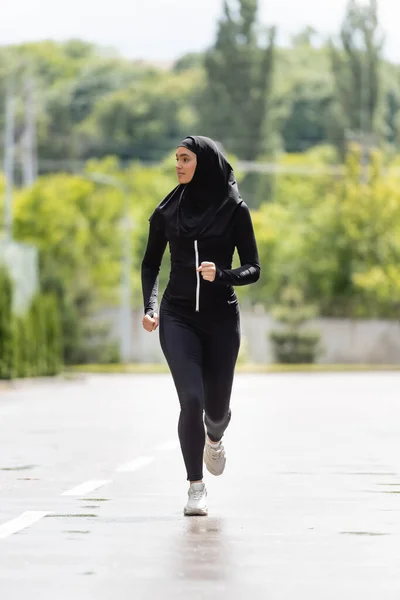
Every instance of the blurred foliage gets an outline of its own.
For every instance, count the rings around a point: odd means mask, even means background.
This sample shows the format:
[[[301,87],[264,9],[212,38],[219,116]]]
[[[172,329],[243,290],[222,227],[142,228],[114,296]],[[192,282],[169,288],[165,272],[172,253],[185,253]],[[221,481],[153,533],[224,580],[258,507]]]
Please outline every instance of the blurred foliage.
[[[158,163],[186,135],[200,132],[218,139],[227,151],[245,160],[264,159],[276,151],[301,152],[319,144],[333,143],[343,156],[345,140],[361,133],[373,133],[380,143],[397,144],[400,101],[400,82],[396,65],[382,59],[382,41],[376,14],[376,1],[371,0],[366,4],[350,0],[338,41],[327,43],[310,27],[293,36],[290,47],[281,48],[276,45],[274,29],[263,28],[259,20],[256,0],[225,2],[214,45],[206,52],[184,55],[169,69],[150,63],[129,60],[80,40],[59,43],[44,41],[0,48],[0,105],[4,106],[7,77],[12,71],[15,77],[17,156],[20,160],[25,116],[24,112],[25,78],[30,77],[34,83],[40,172],[71,170],[90,157],[102,158],[112,154],[125,163],[135,160]],[[258,197],[255,175],[243,184]],[[4,113],[0,111],[0,132],[4,131]]]
[[[34,80],[36,118],[41,172],[69,170],[77,163],[93,156],[102,157],[113,154],[122,160],[142,159],[148,161],[157,161],[196,126],[196,114],[192,106],[203,77],[202,69],[169,72],[149,65],[134,62],[120,57],[107,55],[94,45],[77,41],[58,43],[46,41],[0,48],[0,105],[4,106],[8,76],[13,73],[16,98],[16,122],[17,156],[19,156],[24,126],[25,79],[29,77]],[[0,111],[0,131],[4,132],[4,113]]]
[[[302,291],[298,288],[289,285],[285,288],[282,291],[280,304],[272,308],[271,313],[275,320],[283,326],[280,329],[272,330],[269,336],[271,340],[275,359],[278,364],[310,364],[315,363],[319,352],[320,334],[318,331],[307,329],[306,324],[317,316],[318,310],[316,306],[308,305],[304,304],[304,299]]]
[[[381,154],[373,153],[367,175],[362,175],[361,151],[356,145],[348,155],[344,175],[339,177],[280,176],[276,188],[285,190],[277,194],[276,202],[264,205],[253,215],[263,268],[260,285],[248,290],[255,302],[276,303],[286,283],[292,283],[304,291],[306,301],[316,303],[322,316],[347,317],[381,317],[398,318],[400,307],[400,279],[398,266],[400,262],[400,193],[398,173],[383,163]]]
[[[205,85],[203,91],[198,95],[197,106],[201,129],[205,134],[221,142],[223,146],[244,160],[253,161],[269,155],[273,149],[273,121],[271,112],[273,81],[275,58],[275,28],[269,28],[261,37],[258,31],[257,0],[240,0],[239,2],[225,1],[223,11],[223,16],[220,21],[215,45],[206,53],[204,61],[205,75]],[[254,207],[261,203],[260,192],[262,187],[262,197],[270,200],[272,192],[268,176],[253,174],[245,177],[242,183],[242,189],[248,199],[249,204]]]
[[[11,309],[12,303],[13,285],[6,269],[1,266],[0,271],[0,379],[9,379],[26,377],[51,376],[58,374],[62,368],[62,350],[63,346],[59,303],[54,295],[39,293],[33,300],[29,309],[25,315],[14,315]]]
[[[397,159],[385,162],[381,153],[373,153],[368,173],[363,176],[359,146],[353,146],[341,175],[335,175],[326,170],[331,166],[332,153],[329,148],[313,149],[301,155],[283,155],[277,164],[293,169],[293,173],[278,173],[275,177],[275,202],[265,203],[252,213],[262,268],[259,284],[237,290],[244,303],[262,303],[269,307],[278,302],[283,289],[290,283],[304,291],[306,301],[317,305],[322,316],[398,318],[400,303],[400,189],[398,183]],[[94,174],[112,175],[126,186],[132,227],[132,294],[135,307],[140,307],[142,302],[140,270],[148,235],[148,219],[157,204],[175,186],[174,159],[172,155],[155,167],[133,163],[128,169],[121,170],[115,158],[89,161],[82,175],[58,174],[40,177],[31,188],[17,192],[14,209],[14,230],[16,239],[34,244],[39,248],[42,286],[45,291],[56,293],[62,303],[67,362],[77,362],[76,352],[82,342],[82,334],[72,323],[89,324],[91,316],[104,307],[118,304],[121,273],[123,197],[120,189],[89,180]],[[165,287],[169,274],[169,253],[166,251],[160,276],[160,294]]]
[[[220,141],[241,159],[254,160],[267,149],[268,131],[267,125],[273,73],[275,40],[275,32],[274,28],[264,34],[266,39],[262,45],[257,34],[257,2],[253,0],[240,0],[239,4],[228,0],[224,3],[223,16],[219,23],[219,27],[215,44],[205,55],[204,66],[206,75],[204,92],[198,97],[198,107],[201,126],[205,134]],[[235,3],[240,5],[235,11]]]
[[[252,209],[262,268],[260,284],[236,290],[245,306],[259,302],[269,308],[279,302],[283,291],[290,284],[303,292],[305,304],[315,304],[322,316],[398,318],[400,305],[400,224],[399,159],[400,87],[398,67],[381,58],[381,43],[374,0],[365,6],[350,0],[338,43],[328,43],[309,27],[298,33],[287,48],[277,47],[273,30],[260,27],[256,0],[242,0],[238,3],[226,2],[214,46],[205,53],[192,53],[181,57],[172,68],[132,61],[77,39],[62,43],[47,41],[0,48],[0,106],[4,106],[7,83],[12,71],[16,95],[16,172],[21,172],[25,111],[25,83],[28,76],[34,83],[40,177],[30,188],[14,190],[14,238],[34,244],[39,249],[41,290],[56,300],[60,309],[64,361],[69,364],[79,362],[118,362],[118,349],[107,340],[107,323],[93,320],[102,309],[119,303],[121,270],[123,197],[120,187],[93,182],[100,174],[112,177],[126,190],[132,226],[132,294],[135,308],[141,306],[140,266],[148,235],[148,217],[159,202],[176,184],[174,173],[174,148],[184,136],[196,133],[209,134],[222,143],[234,167],[238,159],[268,162],[270,170],[261,174],[236,171],[243,198]],[[365,134],[373,134],[375,149],[366,168],[365,151],[350,143],[352,139],[365,140]],[[160,295],[170,274],[166,251],[160,277]],[[31,324],[19,323],[15,328],[28,339],[33,334]],[[2,229],[4,178],[0,173],[0,225]],[[4,133],[4,112],[0,110],[0,134]]]
[[[340,33],[340,45],[331,44],[331,60],[335,83],[336,107],[336,116],[334,124],[335,132],[335,140],[338,148],[344,155],[346,148],[346,138],[363,135],[368,137],[382,135],[382,92],[381,69],[383,41],[383,36],[379,29],[377,0],[370,0],[366,4],[361,4],[355,0],[349,0],[346,15]]]
[[[343,175],[332,175],[322,170],[331,165],[331,149],[312,150],[301,155],[282,155],[279,164],[292,168],[321,169],[321,174],[285,173],[276,175],[274,203],[265,203],[252,214],[262,267],[260,283],[236,290],[243,305],[261,303],[270,309],[279,302],[287,285],[296,286],[304,295],[304,303],[315,305],[322,316],[358,318],[398,318],[400,307],[400,191],[398,183],[398,157],[389,162],[379,153],[373,153],[367,174],[362,173],[360,147],[354,146],[348,156]],[[57,174],[40,177],[32,187],[16,193],[14,209],[14,230],[16,239],[34,244],[39,248],[42,291],[56,297],[60,308],[64,358],[67,364],[86,362],[118,362],[118,351],[107,340],[107,324],[92,319],[103,308],[119,304],[122,240],[121,222],[123,202],[121,192],[112,186],[96,183],[88,178],[96,173],[112,175],[126,185],[132,222],[132,263],[131,282],[134,307],[141,308],[140,266],[147,240],[149,216],[159,201],[175,184],[172,155],[157,166],[145,166],[137,163],[122,171],[115,159],[89,161],[83,175]],[[169,254],[167,250],[160,275],[160,296],[164,290],[169,274]],[[19,324],[25,340],[35,336],[29,324]]]
[[[13,355],[13,334],[12,311],[12,283],[5,268],[0,265],[0,379],[11,379],[13,376],[13,368],[14,364]]]
[[[123,195],[119,189],[111,185],[97,183],[89,178],[104,175],[113,177],[126,187],[132,228],[131,240],[133,256],[132,265],[132,291],[134,306],[140,306],[141,299],[140,265],[147,241],[148,219],[157,201],[175,185],[174,171],[169,167],[173,160],[171,156],[167,163],[154,167],[135,164],[121,172],[117,161],[112,158],[89,161],[82,175],[56,174],[40,177],[31,188],[18,191],[15,196],[14,209],[14,235],[17,240],[23,240],[35,245],[39,251],[41,286],[45,292],[55,294],[61,308],[61,317],[64,345],[64,361],[68,364],[91,361],[100,362],[115,362],[119,360],[117,348],[107,341],[109,323],[93,321],[93,317],[104,307],[118,304],[120,295],[122,244]],[[166,284],[167,272],[164,267],[161,278],[161,286]]]

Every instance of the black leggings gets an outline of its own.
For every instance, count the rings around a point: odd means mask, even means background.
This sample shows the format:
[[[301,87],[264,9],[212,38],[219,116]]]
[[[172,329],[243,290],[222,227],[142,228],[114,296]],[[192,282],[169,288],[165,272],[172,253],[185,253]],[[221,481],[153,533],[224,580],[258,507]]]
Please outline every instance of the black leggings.
[[[189,481],[197,481],[203,479],[203,455],[205,440],[205,432],[203,420],[204,411],[207,433],[212,441],[220,441],[231,419],[230,401],[235,367],[240,345],[240,318],[238,304],[227,305],[222,309],[194,313],[169,304],[164,297],[160,309],[160,340],[162,349],[172,374],[179,398],[181,409],[178,428],[180,443]]]

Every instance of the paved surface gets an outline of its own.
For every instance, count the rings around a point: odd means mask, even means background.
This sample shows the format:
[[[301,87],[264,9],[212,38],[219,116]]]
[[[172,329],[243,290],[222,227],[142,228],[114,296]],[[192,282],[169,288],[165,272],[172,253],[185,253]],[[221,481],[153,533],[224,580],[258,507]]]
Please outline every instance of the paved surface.
[[[33,597],[43,600],[138,600],[203,599],[318,600],[400,600],[400,373],[358,375],[297,375],[237,376],[233,400],[233,420],[225,441],[228,453],[227,473],[221,478],[207,477],[210,514],[209,518],[183,518],[182,511],[187,491],[182,460],[176,442],[177,399],[169,376],[95,376],[76,382],[36,384],[0,394],[0,600],[20,600]]]

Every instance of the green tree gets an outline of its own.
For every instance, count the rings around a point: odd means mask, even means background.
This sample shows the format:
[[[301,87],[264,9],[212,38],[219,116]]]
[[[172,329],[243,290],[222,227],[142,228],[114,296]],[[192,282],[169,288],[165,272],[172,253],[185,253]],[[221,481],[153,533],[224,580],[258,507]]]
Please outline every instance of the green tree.
[[[339,150],[344,154],[346,135],[355,135],[364,140],[366,136],[377,135],[382,133],[381,113],[383,93],[382,87],[381,68],[383,41],[379,26],[377,0],[370,0],[365,4],[357,0],[349,0],[346,14],[340,34],[340,45],[331,44],[331,55],[337,101],[336,109],[333,114],[333,121],[330,128],[335,132],[334,141]]]
[[[205,133],[218,140],[230,151],[240,158],[253,161],[269,149],[267,133],[268,121],[268,105],[271,95],[274,57],[275,28],[268,30],[264,36],[266,42],[262,44],[258,35],[257,10],[257,0],[240,0],[238,12],[234,10],[234,3],[227,0],[224,3],[224,14],[219,24],[219,28],[215,45],[207,52],[205,57],[206,87],[199,108],[201,126]]]
[[[385,161],[379,153],[373,154],[365,183],[360,181],[360,147],[352,147],[347,157],[343,176],[322,175],[306,177],[307,167],[322,167],[315,150],[297,158],[297,166],[302,163],[305,174],[278,175],[276,203],[264,205],[253,213],[253,218],[262,266],[260,284],[249,288],[249,296],[253,302],[262,302],[268,306],[279,301],[280,295],[288,282],[304,291],[306,303],[317,304],[321,316],[360,318],[398,318],[400,307],[400,279],[399,275],[400,253],[400,199],[397,170],[399,159],[393,163]],[[294,165],[296,157],[292,155],[284,161],[286,165]]]
[[[195,69],[199,69],[203,68],[204,62],[204,53],[189,53],[180,57],[175,63],[173,67],[174,72],[181,73],[185,71],[189,71]]]
[[[34,332],[34,324],[31,317],[31,312],[29,311],[24,315],[17,315],[14,319],[14,336],[15,358],[15,370],[14,368],[15,377],[21,378],[32,377],[36,375],[36,342]]]
[[[27,370],[27,366],[25,357],[26,343],[25,329],[24,324],[24,320],[22,316],[17,316],[14,320],[14,330],[13,334],[14,338],[14,373],[17,378],[22,378],[28,376]]]
[[[60,309],[57,297],[54,295],[42,295],[43,312],[45,316],[44,325],[44,339],[45,355],[44,359],[45,367],[44,374],[48,376],[55,375],[60,372],[62,365],[62,350],[63,346],[60,313]]]
[[[87,325],[90,314],[104,303],[115,301],[119,293],[121,233],[119,227],[122,200],[118,191],[111,188],[97,185],[80,177],[59,174],[39,178],[33,187],[16,194],[14,229],[16,238],[33,243],[39,250],[41,288],[44,292],[57,294],[61,308],[63,336],[65,340],[65,361],[74,360],[83,340],[83,330]]]
[[[0,379],[11,379],[14,374],[14,345],[13,334],[14,330],[12,314],[12,298],[13,288],[11,279],[5,267],[0,266]]]
[[[317,31],[311,26],[307,26],[301,31],[293,36],[292,37],[292,46],[297,49],[301,48],[305,46],[308,47],[312,47],[313,38],[317,35]]]
[[[330,68],[330,56],[327,47],[314,48],[310,44],[298,42],[294,48],[278,49],[276,53],[276,72],[273,99],[273,109],[279,131],[282,137],[282,146],[288,152],[303,152],[316,145],[324,143],[327,138],[327,122],[332,110],[334,99],[334,85],[333,78]]]
[[[46,318],[47,320],[46,308],[44,304],[42,296],[39,293],[33,300],[29,312],[28,318],[32,322],[30,323],[32,330],[31,353],[30,360],[33,376],[43,376],[46,372],[46,357],[47,353],[46,342]]]
[[[160,160],[195,128],[196,116],[192,108],[198,79],[198,72],[190,75],[186,72],[175,74],[167,73],[131,86],[107,95],[97,102],[92,114],[77,128],[81,158],[100,157],[114,155],[125,161],[140,160],[151,162]]]
[[[316,362],[319,351],[320,333],[305,327],[306,323],[317,316],[317,306],[305,305],[303,295],[300,289],[289,285],[282,292],[281,304],[273,308],[272,315],[277,321],[283,325],[282,329],[272,330],[270,337],[273,347],[276,362],[286,364],[307,364]]]
[[[12,356],[13,361],[11,370],[12,376],[20,378],[45,376],[58,374],[62,367],[62,345],[60,319],[60,310],[58,302],[54,296],[40,294],[34,298],[28,311],[23,315],[14,315],[11,320]]]

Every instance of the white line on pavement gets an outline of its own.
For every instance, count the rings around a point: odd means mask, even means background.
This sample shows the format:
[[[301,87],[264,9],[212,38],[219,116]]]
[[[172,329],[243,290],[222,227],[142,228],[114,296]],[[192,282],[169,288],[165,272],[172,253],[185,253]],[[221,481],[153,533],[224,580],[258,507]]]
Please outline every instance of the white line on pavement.
[[[95,490],[111,482],[111,480],[104,480],[100,481],[88,481],[70,490],[66,491],[61,494],[63,496],[70,496],[83,495],[87,493]]]
[[[0,526],[0,539],[3,539],[23,529],[28,527],[42,518],[51,513],[51,511],[44,512],[42,511],[26,511],[16,518],[7,522]]]
[[[117,472],[132,472],[146,466],[154,461],[154,457],[141,457],[123,465],[117,468]]]
[[[156,451],[166,451],[173,450],[179,447],[179,441],[177,440],[171,440],[169,441],[156,447]]]

